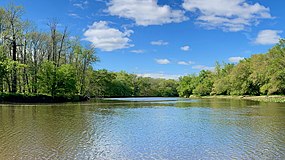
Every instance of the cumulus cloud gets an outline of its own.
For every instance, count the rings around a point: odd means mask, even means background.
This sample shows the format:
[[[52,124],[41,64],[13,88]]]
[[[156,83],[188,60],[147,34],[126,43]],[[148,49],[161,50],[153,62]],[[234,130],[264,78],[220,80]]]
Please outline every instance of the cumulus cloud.
[[[180,10],[173,10],[170,6],[166,5],[161,5],[163,6],[158,5],[157,0],[110,0],[109,4],[108,2],[108,7],[107,12],[112,15],[126,18],[131,19],[135,21],[137,25],[145,26],[152,25],[158,25],[170,23],[176,23],[181,22],[188,19],[185,15],[184,17],[184,12]]]
[[[156,61],[155,59],[156,63],[161,64],[169,64],[171,62],[167,59],[156,59]]]
[[[171,79],[178,80],[182,75],[167,74],[161,73],[145,73],[141,74],[136,74],[137,76],[144,77],[156,78]]]
[[[237,63],[245,58],[243,57],[230,57],[228,60],[233,63]]]
[[[164,45],[168,45],[169,43],[162,40],[157,40],[159,41],[153,41],[152,40],[151,45],[156,45],[160,46]]]
[[[279,30],[263,30],[259,32],[256,39],[255,38],[255,42],[256,44],[265,45],[270,45],[275,44],[279,42],[279,39],[281,39],[281,36],[278,34],[280,34],[283,32]]]
[[[185,9],[188,11],[197,13],[199,14],[197,18],[197,23],[209,29],[214,29],[218,28],[225,31],[229,31],[234,32],[243,30],[249,26],[258,24],[260,19],[267,19],[272,17],[270,13],[270,9],[258,3],[251,4],[246,2],[245,0],[184,0],[183,7]]]
[[[182,46],[180,49],[183,51],[189,51],[190,50],[190,46],[186,45],[187,46]]]
[[[185,62],[187,61],[180,61],[176,64],[183,65],[190,65],[196,63],[192,61]]]
[[[203,65],[196,65],[192,67],[192,69],[203,70],[208,70],[212,71],[216,68],[215,67],[211,67]]]
[[[92,42],[92,43],[95,47],[100,49],[103,51],[111,51],[119,49],[128,48],[134,46],[131,44],[129,44],[131,40],[129,38],[133,32],[132,30],[125,30],[124,32],[114,28],[111,28],[106,21],[100,21],[98,22],[94,22],[93,25],[89,26],[87,30],[83,33],[86,38],[83,39]]]

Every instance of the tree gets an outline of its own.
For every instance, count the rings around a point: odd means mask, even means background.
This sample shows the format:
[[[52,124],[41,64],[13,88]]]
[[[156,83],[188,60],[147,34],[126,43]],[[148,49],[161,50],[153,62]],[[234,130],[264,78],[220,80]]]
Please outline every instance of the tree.
[[[153,79],[148,77],[138,77],[137,80],[137,95],[135,96],[157,96],[159,94],[156,90],[157,88],[157,84],[156,80]]]
[[[255,94],[254,92],[256,91],[254,87],[253,89],[253,82],[248,79],[251,73],[250,66],[250,60],[244,60],[237,64],[233,69],[230,76],[231,89],[230,92],[233,95],[248,95]]]
[[[198,84],[193,91],[193,94],[201,96],[211,95],[210,94],[212,90],[213,84],[213,73],[210,71],[202,70],[199,74],[198,78],[197,76]]]
[[[270,75],[270,79],[268,84],[263,89],[267,91],[268,94],[285,94],[285,69],[284,71],[285,65],[285,40],[283,39],[281,39],[279,43],[271,49],[270,50],[268,54],[270,60],[269,63],[268,67]]]
[[[76,73],[75,69],[72,65],[68,64],[63,64],[65,65],[61,65],[57,71],[57,76],[56,91],[56,95],[74,95],[76,92],[76,77],[75,79]]]
[[[234,64],[226,64],[224,63],[222,67],[219,63],[217,63],[215,69],[214,79],[213,88],[211,94],[212,95],[229,95],[230,93],[230,88],[231,90],[230,84],[230,79],[229,75],[230,75],[233,68],[234,68]]]
[[[198,83],[197,78],[195,75],[187,75],[189,76],[184,76],[179,78],[179,83],[177,89],[179,96],[184,97],[188,97],[193,94],[193,91]]]
[[[263,94],[267,94],[268,92],[267,86],[269,82],[270,78],[270,73],[268,68],[270,59],[269,60],[268,55],[262,54],[254,54],[256,55],[252,55],[250,59],[250,67],[251,73],[248,78],[256,88],[258,91],[259,89],[259,93]]]
[[[55,84],[53,77],[55,65],[50,61],[46,61],[42,63],[39,69],[38,76],[39,82],[39,87],[40,93],[53,94],[53,84]]]
[[[81,85],[80,89],[80,93],[83,94],[89,93],[91,92],[90,90],[86,90],[85,85],[86,87],[87,82],[86,81],[86,75],[88,74],[86,74],[88,67],[89,66],[95,62],[98,61],[98,57],[95,54],[95,49],[96,48],[92,47],[88,49],[84,49],[82,53],[82,59],[83,63],[82,66],[83,66],[81,78],[80,83],[81,81],[80,87]]]
[[[116,75],[113,73],[108,72],[108,71],[104,69],[102,70],[93,71],[93,73],[90,80],[90,84],[91,96],[100,97],[111,96],[111,92],[112,82],[114,78],[115,80]]]
[[[160,80],[158,89],[159,95],[159,96],[166,97],[177,97],[178,95],[176,88],[178,87],[177,81],[173,80]]]
[[[6,10],[5,21],[6,27],[6,31],[4,39],[9,41],[12,49],[12,60],[16,62],[17,60],[17,46],[21,44],[19,44],[17,43],[18,39],[21,39],[23,24],[22,20],[21,22],[21,17],[23,13],[23,8],[20,6],[16,6],[12,4],[10,4]],[[13,66],[12,75],[12,91],[13,93],[17,92],[17,72],[16,65]]]
[[[8,64],[10,63],[7,63],[8,60],[5,54],[4,53],[4,47],[2,46],[0,46],[0,92],[3,92],[4,88],[3,89],[4,82],[4,78],[7,76],[8,72]]]

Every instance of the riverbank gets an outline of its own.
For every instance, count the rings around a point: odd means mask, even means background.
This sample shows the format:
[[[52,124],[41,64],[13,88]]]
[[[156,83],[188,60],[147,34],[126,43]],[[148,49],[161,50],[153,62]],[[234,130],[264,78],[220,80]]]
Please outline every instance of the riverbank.
[[[80,102],[89,100],[89,98],[85,96],[77,95],[59,95],[55,96],[40,94],[21,94],[15,93],[17,94],[5,93],[1,93],[0,96],[0,103],[55,103],[74,102]]]
[[[207,99],[211,98],[226,99],[239,99],[250,100],[264,102],[270,102],[285,103],[285,96],[278,95],[266,96],[231,96],[219,95],[217,96],[204,96],[200,97],[196,96],[190,96],[190,98],[198,98]]]

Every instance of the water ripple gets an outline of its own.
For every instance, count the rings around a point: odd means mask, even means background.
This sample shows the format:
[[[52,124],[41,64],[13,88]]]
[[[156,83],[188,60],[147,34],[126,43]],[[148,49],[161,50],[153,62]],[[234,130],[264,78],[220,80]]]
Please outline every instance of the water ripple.
[[[55,105],[43,106],[0,106],[0,159],[98,159],[102,160],[119,159],[152,159],[156,160],[213,159],[285,159],[285,106],[281,104],[262,104],[250,102],[223,100],[212,100],[186,101],[179,99],[168,99],[161,102],[157,99],[149,99],[155,103],[128,102],[120,103],[103,103]]]

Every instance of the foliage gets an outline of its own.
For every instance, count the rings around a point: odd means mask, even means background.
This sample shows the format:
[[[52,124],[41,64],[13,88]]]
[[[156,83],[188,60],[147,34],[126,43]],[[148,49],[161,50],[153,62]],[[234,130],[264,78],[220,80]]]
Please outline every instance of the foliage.
[[[183,97],[188,97],[193,94],[193,90],[195,89],[197,84],[198,84],[197,79],[196,81],[197,77],[194,75],[187,75],[189,76],[184,76],[179,78],[179,84],[177,88],[178,94]]]
[[[180,77],[179,82],[177,89],[180,96],[184,97],[188,97],[191,95],[198,95],[203,96],[211,94],[212,95],[273,95],[271,94],[280,95],[284,95],[285,93],[285,40],[281,38],[280,42],[271,49],[265,54],[257,54],[253,55],[249,58],[245,59],[236,64],[226,64],[220,65],[218,62],[214,72],[206,71],[201,71],[199,75],[191,75]]]
[[[52,92],[52,87],[54,84],[55,83],[53,77],[55,70],[55,66],[52,62],[48,61],[44,61],[40,67],[38,75],[39,80],[38,85],[39,83],[39,92],[42,93],[46,93],[51,94]]]
[[[93,73],[92,64],[98,61],[94,47],[83,47],[78,40],[70,38],[67,31],[67,27],[63,30],[58,29],[58,22],[51,20],[48,25],[50,29],[50,32],[43,32],[37,31],[35,26],[29,25],[29,23],[22,20],[22,17],[24,12],[23,7],[11,4],[4,8],[0,7],[0,92],[4,93],[13,92],[11,93],[38,94],[48,94],[54,97],[58,95],[76,95],[74,94],[86,95],[90,93],[90,80],[89,75]]]
[[[212,72],[208,71],[202,70],[196,80],[198,81],[197,85],[193,91],[193,94],[197,95],[202,96],[210,95],[212,89],[213,83],[213,76]]]
[[[166,96],[164,97],[178,96],[176,88],[178,84],[176,80],[155,79],[147,77],[140,77],[136,75],[127,73],[122,71],[120,72],[110,72],[106,70],[98,70],[93,72],[93,76],[91,80],[93,91],[92,96],[101,97],[119,97],[142,96]]]
[[[76,92],[76,81],[75,76],[76,78],[76,72],[75,68],[71,65],[70,64],[67,64],[60,66],[58,70],[56,72],[57,76],[56,89],[56,93],[60,95],[64,95],[65,94],[70,95],[74,95]]]

